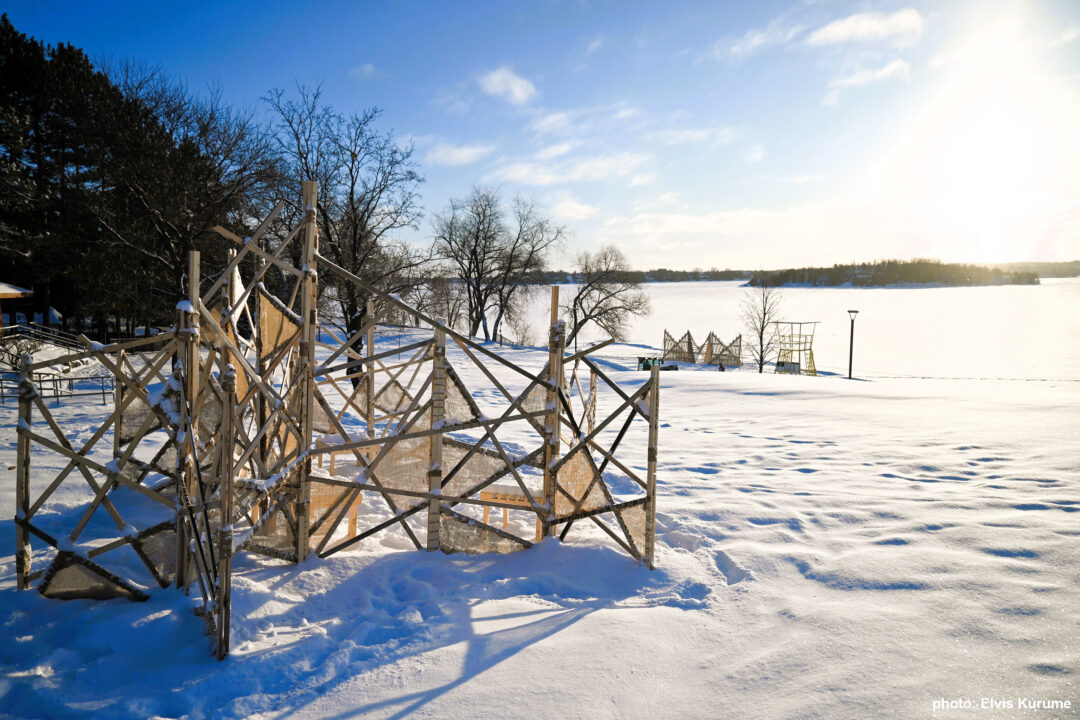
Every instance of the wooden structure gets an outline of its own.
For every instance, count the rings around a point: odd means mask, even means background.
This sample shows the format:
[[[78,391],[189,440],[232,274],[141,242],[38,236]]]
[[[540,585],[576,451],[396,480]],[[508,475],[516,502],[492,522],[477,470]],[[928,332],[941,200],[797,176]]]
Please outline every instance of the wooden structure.
[[[45,363],[21,362],[16,483],[16,575],[20,590],[34,583],[46,597],[144,597],[147,580],[197,593],[216,656],[228,655],[232,559],[242,550],[294,563],[339,552],[378,533],[398,530],[418,549],[472,552],[508,552],[525,549],[548,535],[565,538],[575,525],[594,525],[633,557],[653,567],[659,387],[658,373],[632,391],[623,390],[589,356],[604,343],[567,356],[564,324],[556,320],[557,288],[553,288],[548,360],[539,370],[524,368],[370,286],[319,254],[315,183],[303,184],[304,220],[272,247],[263,237],[283,206],[279,205],[248,239],[214,228],[238,247],[214,282],[201,283],[198,252],[190,257],[188,297],[178,304],[178,325],[167,335],[104,346],[82,338],[84,350]],[[115,377],[114,409],[90,438],[76,447],[42,400],[34,372],[81,357],[94,357]],[[377,349],[374,312],[349,338],[319,326],[316,304],[319,273],[330,272],[424,326],[412,343]],[[75,515],[42,511],[62,483],[86,483],[93,499]],[[32,459],[42,452],[59,456],[64,469],[46,479],[32,473]],[[471,364],[488,386],[475,396],[464,383],[459,369]],[[638,432],[648,457],[628,459],[623,441]],[[289,282],[277,296],[262,283],[271,269]],[[504,511],[501,528],[488,523],[491,507]],[[299,267],[287,261],[296,251]]]
[[[33,296],[33,291],[6,283],[0,282],[0,303],[5,300],[18,299],[25,299]],[[10,325],[17,325],[15,312],[11,312]],[[3,323],[0,321],[0,335],[3,335]],[[0,307],[0,316],[2,316],[2,307]]]
[[[816,368],[812,346],[815,331],[818,321],[795,322],[791,321],[776,321],[779,346],[775,371],[777,373],[803,374],[816,376]]]
[[[696,344],[689,330],[677,340],[665,329],[664,334],[662,362],[670,361],[736,367],[741,367],[742,343],[741,333],[728,343],[724,343],[713,331],[709,333],[704,343]]]

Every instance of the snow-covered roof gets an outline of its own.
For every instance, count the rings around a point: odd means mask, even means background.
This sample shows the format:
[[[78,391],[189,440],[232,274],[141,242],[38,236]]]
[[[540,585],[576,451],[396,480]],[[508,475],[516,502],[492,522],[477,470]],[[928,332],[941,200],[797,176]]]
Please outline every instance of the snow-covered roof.
[[[29,297],[33,295],[33,291],[6,283],[0,282],[0,299],[7,299]]]

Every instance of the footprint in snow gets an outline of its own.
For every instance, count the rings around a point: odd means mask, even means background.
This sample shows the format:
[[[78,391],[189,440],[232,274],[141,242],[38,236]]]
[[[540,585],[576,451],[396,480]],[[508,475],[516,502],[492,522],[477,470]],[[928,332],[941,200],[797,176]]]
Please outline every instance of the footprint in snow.
[[[724,551],[718,551],[715,560],[718,570],[724,575],[727,586],[732,586],[750,577],[749,572],[739,567]]]
[[[1041,554],[1033,550],[1013,550],[998,548],[983,548],[983,552],[996,556],[1006,558],[1039,558]]]

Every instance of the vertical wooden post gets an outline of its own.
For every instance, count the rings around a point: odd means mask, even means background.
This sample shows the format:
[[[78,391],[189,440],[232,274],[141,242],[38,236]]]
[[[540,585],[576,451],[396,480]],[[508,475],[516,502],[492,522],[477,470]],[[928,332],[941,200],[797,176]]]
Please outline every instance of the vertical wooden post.
[[[304,277],[301,298],[301,314],[303,321],[303,333],[300,343],[301,369],[302,376],[298,379],[301,383],[300,428],[302,432],[301,451],[308,454],[312,446],[314,431],[314,400],[315,386],[314,375],[317,328],[317,291],[316,256],[318,245],[318,231],[316,210],[318,186],[315,181],[305,181],[302,186],[305,217],[303,264]],[[310,478],[312,461],[308,456],[300,468],[296,511],[297,527],[297,561],[302,562],[307,558],[309,539]]]
[[[36,393],[28,369],[31,359],[29,355],[24,355],[20,362],[20,379],[19,384],[16,477],[16,518],[27,521],[29,512],[29,484],[31,451],[29,434],[31,430],[31,404]],[[31,568],[31,554],[28,531],[21,523],[16,523],[15,531],[16,539],[16,563],[17,589],[22,590],[28,587],[28,578]]]
[[[185,441],[177,446],[177,458],[183,467],[182,480],[185,495],[190,498],[197,484],[196,466],[198,462],[197,445],[197,418],[193,411],[196,403],[199,389],[200,355],[200,322],[198,312],[198,304],[200,300],[200,251],[191,251],[189,255],[188,282],[188,298],[180,307],[178,322],[180,333],[179,352],[182,364],[187,406],[181,408],[181,420],[191,417],[187,425],[181,428],[185,435]],[[188,538],[178,499],[176,526],[177,549],[176,584],[187,592],[190,577],[189,566]]]
[[[434,343],[432,348],[433,370],[431,393],[431,429],[435,432],[429,436],[429,459],[428,482],[429,491],[433,493],[441,493],[442,473],[442,428],[445,415],[446,383],[446,371],[445,356],[446,344],[445,321],[438,318],[434,333]],[[441,501],[433,498],[429,502],[427,530],[427,551],[433,551],[440,548],[440,523]]]
[[[366,304],[366,319],[371,325],[368,330],[365,345],[365,354],[368,360],[365,366],[365,374],[363,380],[366,384],[365,419],[368,430],[368,438],[372,439],[376,437],[375,426],[375,406],[374,402],[375,386],[375,373],[374,362],[370,359],[374,355],[375,333],[375,315],[374,302],[369,299]]]
[[[589,391],[589,395],[587,415],[587,431],[590,435],[594,429],[597,407],[597,378],[595,370],[590,367]]]
[[[660,384],[659,368],[656,364],[652,366],[650,379],[651,387],[648,394],[648,423],[647,492],[648,496],[645,532],[645,541],[644,558],[645,562],[650,569],[654,568],[655,530],[656,508],[656,473],[658,446],[659,412],[659,394]]]
[[[234,460],[236,411],[237,401],[236,394],[235,369],[229,364],[222,376],[222,385],[225,392],[225,404],[220,434],[221,449],[219,457],[220,501],[220,523],[217,540],[219,564],[217,602],[218,615],[216,625],[217,635],[217,656],[219,660],[227,656],[229,651],[231,604],[231,563],[233,555],[232,541]]]
[[[114,409],[115,417],[113,427],[113,458],[117,458],[121,455],[122,433],[122,413],[116,411],[122,406],[123,398],[123,382],[114,382]],[[124,366],[126,354],[124,350],[120,350],[118,354],[116,366],[122,370]]]
[[[556,480],[552,467],[559,457],[561,419],[559,398],[557,389],[563,387],[563,362],[565,342],[565,323],[558,321],[559,286],[551,287],[551,299],[549,341],[549,374],[548,379],[551,384],[547,391],[546,398],[547,415],[545,425],[546,440],[545,445],[543,475],[543,493],[547,511],[547,517],[541,526],[539,536],[542,538],[554,533],[555,501],[555,488]]]

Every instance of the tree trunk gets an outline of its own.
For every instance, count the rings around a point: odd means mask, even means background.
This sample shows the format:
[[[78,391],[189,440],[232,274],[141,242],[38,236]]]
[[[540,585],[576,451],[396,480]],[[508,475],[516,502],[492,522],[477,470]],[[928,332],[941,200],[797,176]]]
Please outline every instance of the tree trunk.
[[[363,326],[366,321],[367,308],[366,303],[354,302],[347,302],[345,306],[346,316],[346,336],[350,337],[358,332]],[[357,355],[363,356],[364,348],[364,334],[359,334],[350,346]],[[346,374],[358,373],[363,366],[359,363],[350,363]],[[350,379],[354,390],[360,385],[362,378],[358,374]]]

